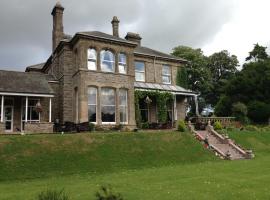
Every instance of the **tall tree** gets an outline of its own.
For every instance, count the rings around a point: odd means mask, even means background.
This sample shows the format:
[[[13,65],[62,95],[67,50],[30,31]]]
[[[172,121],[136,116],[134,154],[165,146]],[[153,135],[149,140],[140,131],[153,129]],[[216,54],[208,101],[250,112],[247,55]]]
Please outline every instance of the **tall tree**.
[[[178,46],[173,49],[173,51],[172,55],[186,59],[188,62],[186,66],[186,68],[188,88],[194,91],[199,92],[204,96],[209,90],[210,92],[211,83],[210,85],[209,81],[211,78],[209,69],[207,67],[207,57],[203,55],[203,53],[201,49],[194,49],[190,47],[184,46]]]
[[[268,58],[268,56],[266,52],[267,47],[260,46],[257,42],[257,44],[254,44],[254,47],[252,51],[248,53],[250,54],[249,55],[246,59],[246,61],[251,61],[255,62],[264,60]]]
[[[223,88],[230,79],[234,76],[237,71],[237,67],[239,63],[237,57],[234,55],[230,55],[230,53],[226,50],[224,50],[219,52],[212,54],[209,58],[208,66],[211,72],[212,80],[212,90],[207,97],[208,101],[213,105],[216,105],[223,92]]]
[[[176,84],[184,88],[189,89],[188,80],[188,76],[187,71],[185,67],[180,67],[182,68],[178,69],[176,79]]]

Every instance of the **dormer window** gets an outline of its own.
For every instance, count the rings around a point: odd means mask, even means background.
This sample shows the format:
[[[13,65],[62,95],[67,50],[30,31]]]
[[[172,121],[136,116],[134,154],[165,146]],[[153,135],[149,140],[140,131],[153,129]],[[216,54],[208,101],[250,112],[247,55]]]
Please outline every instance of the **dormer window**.
[[[124,74],[128,73],[127,72],[127,59],[126,54],[122,53],[120,53],[118,57],[118,67],[119,73]]]
[[[102,50],[100,56],[101,54],[100,60],[101,58],[101,70],[105,72],[115,72],[115,59],[114,55],[111,51],[107,50]]]
[[[95,49],[91,48],[89,49],[88,50],[88,69],[91,70],[96,70],[97,68],[97,54]]]
[[[163,65],[162,72],[162,82],[165,84],[171,84],[171,67],[167,65]]]

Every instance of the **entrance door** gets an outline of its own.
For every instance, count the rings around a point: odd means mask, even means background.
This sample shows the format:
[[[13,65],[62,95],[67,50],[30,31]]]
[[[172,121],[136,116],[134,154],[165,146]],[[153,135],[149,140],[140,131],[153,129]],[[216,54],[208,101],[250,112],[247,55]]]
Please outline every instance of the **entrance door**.
[[[5,106],[4,109],[4,116],[5,124],[5,128],[7,132],[12,132],[13,130],[13,106]]]

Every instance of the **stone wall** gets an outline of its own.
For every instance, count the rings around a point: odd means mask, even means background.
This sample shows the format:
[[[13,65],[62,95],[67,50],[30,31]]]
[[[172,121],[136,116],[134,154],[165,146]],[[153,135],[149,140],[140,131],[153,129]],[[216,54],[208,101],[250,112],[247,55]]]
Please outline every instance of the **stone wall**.
[[[5,124],[0,122],[0,134],[3,134],[5,131]]]
[[[46,122],[42,122],[40,123],[26,123],[25,126],[25,133],[53,133],[53,125],[55,124]]]

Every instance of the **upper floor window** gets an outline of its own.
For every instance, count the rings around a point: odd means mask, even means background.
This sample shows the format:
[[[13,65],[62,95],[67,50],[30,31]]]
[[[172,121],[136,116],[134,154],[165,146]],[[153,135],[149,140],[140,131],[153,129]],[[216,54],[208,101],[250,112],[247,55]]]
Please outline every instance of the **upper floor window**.
[[[118,67],[119,73],[124,74],[128,73],[127,72],[127,59],[126,54],[122,53],[121,52],[118,56]]]
[[[138,81],[143,81],[144,83],[145,79],[145,66],[144,62],[140,62],[136,61],[135,64],[135,80]]]
[[[171,84],[171,67],[167,65],[163,65],[162,72],[162,82],[166,84]]]
[[[88,69],[91,70],[96,70],[97,68],[97,54],[95,49],[91,48],[89,49],[88,50]]]
[[[115,59],[114,55],[111,51],[107,50],[102,50],[100,56],[101,54],[100,60],[101,58],[101,70],[105,72],[115,72]]]

